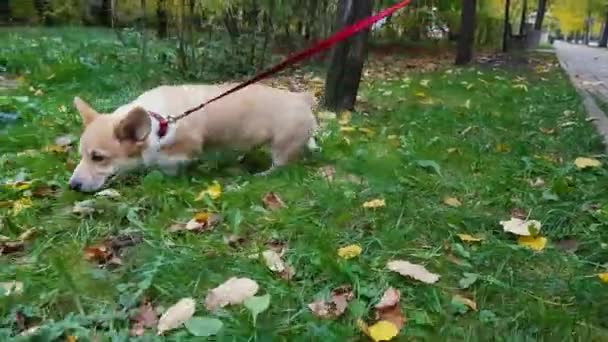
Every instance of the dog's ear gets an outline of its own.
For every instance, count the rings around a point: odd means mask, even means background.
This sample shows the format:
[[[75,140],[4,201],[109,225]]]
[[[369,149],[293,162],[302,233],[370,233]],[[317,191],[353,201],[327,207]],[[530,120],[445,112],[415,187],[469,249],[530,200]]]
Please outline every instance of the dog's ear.
[[[89,125],[99,114],[98,112],[93,109],[90,105],[78,97],[74,97],[74,105],[80,114],[81,118],[82,118],[83,124],[85,127]]]
[[[144,141],[147,138],[151,131],[151,120],[147,111],[140,107],[135,107],[129,111],[125,118],[121,120],[115,128],[114,131],[116,138],[120,141],[130,142],[135,143]]]

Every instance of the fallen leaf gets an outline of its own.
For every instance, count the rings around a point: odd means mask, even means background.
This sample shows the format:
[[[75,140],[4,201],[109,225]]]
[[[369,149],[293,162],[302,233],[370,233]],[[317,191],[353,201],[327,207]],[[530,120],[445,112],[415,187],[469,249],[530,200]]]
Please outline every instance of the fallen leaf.
[[[519,218],[513,217],[507,221],[500,221],[501,226],[502,224],[504,232],[509,232],[521,236],[530,236],[537,235],[540,231],[542,226],[540,222],[536,220],[526,220]]]
[[[566,239],[562,240],[559,240],[555,242],[554,243],[555,247],[560,250],[565,252],[574,253],[578,250],[578,243],[576,240],[572,239]]]
[[[63,147],[67,147],[71,145],[75,142],[76,138],[74,135],[69,134],[67,135],[63,135],[56,138],[55,137],[54,143],[56,146]]]
[[[398,330],[401,330],[405,324],[405,318],[401,310],[400,301],[400,295],[399,291],[391,287],[385,291],[379,303],[375,305],[376,313],[376,319],[382,321],[382,320],[392,322]]]
[[[528,88],[527,85],[523,84],[516,84],[512,86],[514,87],[512,88],[517,89],[521,89],[525,91],[526,92],[528,92]]]
[[[591,158],[581,157],[577,157],[579,158],[576,158],[574,163],[579,170],[590,168],[600,167],[602,164],[599,160]]]
[[[183,230],[194,232],[202,232],[211,230],[215,228],[222,221],[222,217],[217,214],[205,212],[200,212],[195,215],[191,220],[187,222],[183,229],[178,229],[182,226],[174,225],[169,228],[170,232],[175,232]]]
[[[338,256],[344,259],[350,259],[359,256],[362,252],[362,247],[359,245],[354,244],[352,245],[346,246],[338,249]]]
[[[430,80],[426,79],[424,79],[420,81],[420,85],[424,87],[428,87],[430,83]]]
[[[182,298],[175,304],[166,310],[160,318],[158,322],[157,329],[157,334],[161,335],[166,332],[172,330],[179,328],[187,321],[192,317],[195,311],[196,305],[195,301],[191,298]]]
[[[541,187],[542,187],[545,185],[545,181],[542,178],[538,177],[537,178],[533,180],[529,180],[528,182],[530,185],[531,186],[536,188]]]
[[[111,259],[113,254],[111,250],[104,244],[99,244],[97,245],[89,246],[84,249],[84,257],[87,261],[100,263],[104,263]]]
[[[417,97],[421,98],[425,98],[427,95],[423,92],[418,92],[414,95]]]
[[[470,109],[471,107],[471,101],[472,100],[468,99],[463,106],[467,109]]]
[[[411,263],[406,261],[400,260],[395,260],[387,262],[387,268],[392,271],[400,274],[403,276],[410,277],[428,284],[432,284],[438,281],[440,277],[439,275],[430,272],[423,266]]]
[[[525,247],[532,249],[536,251],[542,251],[545,247],[547,243],[547,238],[539,236],[520,236],[518,239],[518,244]]]
[[[478,237],[468,234],[457,234],[457,235],[461,241],[466,242],[479,242],[484,240],[484,238],[482,237]]]
[[[317,112],[317,117],[321,120],[335,120],[337,116],[336,117],[336,113],[328,111]]]
[[[121,195],[117,190],[113,189],[105,189],[101,191],[96,193],[95,196],[96,197],[106,198],[111,199],[116,199],[121,197]]]
[[[471,299],[465,297],[457,294],[452,297],[452,302],[455,303],[459,303],[466,306],[475,311],[477,311],[477,303]]]
[[[192,317],[184,323],[185,328],[194,336],[199,337],[207,337],[217,335],[223,327],[222,321],[216,318],[206,317]]]
[[[335,178],[336,171],[335,167],[331,165],[321,167],[318,171],[319,175],[323,177],[326,181],[331,182],[333,182]]]
[[[246,278],[242,278],[232,277],[227,281],[214,289],[210,290],[205,300],[205,306],[209,311],[213,311],[224,306],[229,305],[241,304],[247,299],[255,295],[259,289],[259,285],[253,280]]]
[[[253,321],[253,325],[255,328],[257,320],[257,316],[261,313],[267,310],[270,304],[270,296],[271,295],[267,294],[262,296],[254,296],[249,298],[244,301],[244,306],[251,312]]]
[[[342,286],[332,290],[332,292],[329,301],[322,300],[318,300],[309,304],[307,304],[314,316],[324,319],[334,319],[342,315],[345,311],[350,301],[355,297],[350,286]]]
[[[2,293],[0,293],[4,296],[17,295],[19,295],[23,293],[24,284],[22,282],[16,281],[12,281],[8,282],[0,282],[0,289]]]
[[[57,196],[59,191],[59,187],[51,185],[39,185],[41,186],[36,186],[32,191],[32,196],[37,197],[55,197]]]
[[[607,283],[608,283],[608,272],[603,272],[605,273],[600,273],[599,272],[598,277],[602,282]]]
[[[152,305],[148,302],[144,300],[138,308],[135,315],[131,317],[131,327],[130,332],[131,336],[142,336],[144,333],[146,328],[152,328],[158,325],[158,318],[157,314]]]
[[[281,255],[274,250],[269,249],[262,253],[262,257],[264,260],[267,267],[273,272],[280,274],[282,278],[286,280],[290,280],[295,274],[294,269],[283,260]]]
[[[444,197],[443,201],[446,205],[457,208],[458,207],[462,206],[462,204],[460,200],[456,198],[452,197]]]
[[[365,208],[371,209],[385,207],[386,205],[386,203],[384,199],[374,199],[364,203],[363,206]]]
[[[555,133],[555,129],[551,128],[550,130],[550,128],[540,127],[539,130],[543,133],[549,135],[551,135]]]
[[[203,200],[206,196],[213,200],[217,199],[221,197],[222,191],[221,185],[217,182],[215,182],[206,189],[200,192],[195,199],[195,201],[199,201]]]
[[[350,123],[352,116],[352,112],[348,111],[345,111],[340,114],[339,123],[341,125],[347,125]]]
[[[15,216],[22,212],[24,210],[32,207],[33,203],[31,199],[26,197],[25,197],[13,202],[12,209],[12,215]]]
[[[20,252],[24,250],[25,245],[24,241],[0,241],[0,255],[4,255],[12,253]]]
[[[284,203],[277,193],[273,192],[268,192],[263,196],[262,201],[264,205],[265,208],[271,210],[278,210],[282,208],[286,208],[287,207],[285,203]]]
[[[360,127],[359,126],[358,131],[370,136],[374,135],[375,133],[376,132],[372,129],[364,127]]]
[[[96,204],[94,200],[86,200],[84,201],[76,202],[73,207],[72,209],[72,213],[77,214],[85,215],[92,214],[96,212],[95,204]]]
[[[111,236],[107,238],[102,242],[85,247],[83,251],[84,258],[88,261],[97,263],[101,265],[121,265],[122,263],[120,256],[122,250],[126,247],[133,246],[143,240],[143,237],[139,234],[125,234],[123,235]]]
[[[399,333],[399,329],[392,323],[388,321],[379,321],[372,325],[367,328],[368,334],[370,338],[377,342],[382,341],[389,341],[396,337]]]
[[[507,153],[511,151],[511,150],[508,144],[500,143],[496,145],[495,150],[498,153]]]
[[[340,132],[346,133],[351,132],[357,131],[356,130],[356,128],[351,126],[341,126],[340,128]]]

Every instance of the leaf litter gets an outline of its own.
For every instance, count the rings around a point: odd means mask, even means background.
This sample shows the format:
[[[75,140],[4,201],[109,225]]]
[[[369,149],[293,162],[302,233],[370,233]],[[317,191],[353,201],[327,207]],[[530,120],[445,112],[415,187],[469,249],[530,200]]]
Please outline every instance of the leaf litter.
[[[320,299],[308,304],[308,307],[315,316],[322,319],[334,319],[340,317],[345,311],[350,301],[355,297],[351,286],[346,285],[333,289],[328,300]]]
[[[431,272],[427,270],[424,266],[416,264],[411,263],[407,261],[401,260],[395,260],[387,262],[387,268],[392,271],[401,274],[402,276],[409,277],[422,282],[429,284],[436,283],[440,279],[440,275]]]
[[[228,280],[214,289],[210,290],[205,300],[205,307],[210,311],[215,311],[216,309],[231,305],[241,304],[249,298],[254,296],[259,289],[259,285],[254,281],[248,278],[241,278],[233,277]]]
[[[196,307],[195,299],[189,298],[181,298],[177,303],[170,307],[163,313],[158,322],[157,329],[157,334],[161,335],[168,331],[173,330],[179,328],[194,315]]]

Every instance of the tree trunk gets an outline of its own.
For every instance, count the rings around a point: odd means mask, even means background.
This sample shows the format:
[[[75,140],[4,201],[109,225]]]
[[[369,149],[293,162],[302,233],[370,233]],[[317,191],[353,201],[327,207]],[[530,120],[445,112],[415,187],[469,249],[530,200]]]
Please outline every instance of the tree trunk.
[[[168,36],[168,22],[167,1],[165,0],[157,0],[157,7],[156,11],[157,19],[157,34],[158,38],[163,39]]]
[[[605,15],[605,20],[603,29],[599,44],[598,46],[600,47],[604,47],[604,48],[608,47],[608,10],[607,8]]]
[[[368,29],[350,38],[346,41],[339,44],[333,49],[326,80],[324,101],[325,106],[329,109],[339,111],[337,110],[353,109],[355,104],[365,61],[367,54],[367,43],[370,30]],[[373,0],[340,0],[338,4],[337,19],[337,29],[343,28],[371,15],[373,8]]]
[[[101,8],[99,14],[99,22],[104,26],[111,27],[112,25],[112,13],[113,15],[112,6],[112,1],[110,0],[103,0],[101,3]]]
[[[50,8],[50,0],[34,0],[34,6],[38,15],[39,20],[45,25],[47,26],[52,25],[52,20],[49,14]]]
[[[0,0],[0,22],[3,23],[9,23],[11,20],[11,12],[10,1],[8,0]]]
[[[589,43],[590,38],[591,20],[591,12],[590,9],[585,20],[585,26],[584,30],[583,43],[586,45],[590,44]]]
[[[504,30],[503,28],[503,44],[502,49],[504,53],[508,52],[510,35],[510,0],[506,0],[505,5]]]
[[[523,0],[522,6],[522,10],[520,26],[519,35],[523,37],[525,35],[525,31],[527,19],[527,0]]]
[[[536,30],[542,30],[543,23],[546,11],[547,4],[547,0],[538,0],[537,13],[534,28]]]
[[[457,53],[455,63],[457,65],[464,65],[470,63],[472,59],[476,25],[476,0],[462,0],[461,21],[461,28],[459,34]]]

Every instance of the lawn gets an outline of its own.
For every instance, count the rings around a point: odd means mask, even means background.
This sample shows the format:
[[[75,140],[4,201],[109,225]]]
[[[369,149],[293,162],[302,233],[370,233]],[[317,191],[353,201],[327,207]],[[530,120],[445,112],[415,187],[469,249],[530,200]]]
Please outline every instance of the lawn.
[[[55,138],[69,134],[78,136],[82,127],[71,103],[74,96],[81,96],[101,111],[110,111],[154,85],[184,81],[166,64],[163,44],[151,43],[147,60],[143,62],[135,45],[124,47],[105,30],[1,30],[0,66],[20,84],[0,95],[0,112],[20,113],[20,121],[0,127],[0,247],[0,282],[19,281],[24,289],[0,297],[0,335],[3,339],[66,340],[126,341],[139,304],[147,301],[160,313],[184,297],[196,299],[196,316],[213,317],[223,322],[217,341],[340,341],[367,340],[356,321],[375,322],[374,306],[390,286],[401,292],[400,308],[408,320],[396,340],[437,341],[608,341],[608,285],[597,275],[608,271],[608,170],[603,166],[578,169],[574,162],[579,156],[606,162],[601,141],[586,117],[576,92],[551,56],[530,56],[530,64],[480,65],[460,70],[448,65],[427,72],[407,71],[407,55],[385,65],[375,58],[365,78],[357,111],[350,114],[319,112],[322,127],[317,135],[323,150],[268,177],[253,177],[249,171],[262,168],[268,153],[254,152],[243,166],[231,155],[210,155],[176,178],[152,170],[117,179],[110,186],[122,195],[118,198],[102,198],[67,190],[66,182],[79,158],[77,149],[55,145]],[[270,294],[270,308],[258,316],[255,328],[249,310],[238,304],[209,313],[203,304],[209,291],[234,276],[254,279],[259,285],[258,295]],[[514,216],[541,221],[546,247],[538,251],[519,244],[516,235],[504,232],[499,222]],[[343,285],[352,286],[353,296],[344,314],[334,319],[316,318],[307,305]],[[386,262],[399,259],[421,264],[441,278],[429,285],[387,270]],[[270,246],[285,249],[284,259],[296,272],[288,281],[270,270],[258,254]],[[203,232],[171,232],[170,227],[203,212],[219,214],[223,222]],[[153,327],[134,340],[200,341],[183,327],[158,337]],[[294,78],[314,92],[320,86],[319,76],[307,72],[275,79],[274,85]],[[265,208],[262,198],[270,191],[278,195],[287,206],[276,210]],[[339,247],[361,245],[363,253],[349,260],[337,256]],[[113,238],[116,259],[109,263],[98,244]],[[222,187],[218,198],[196,196],[216,182]],[[91,200],[92,213],[74,214],[74,203]],[[379,198],[386,205],[367,209],[362,204]],[[27,231],[23,248],[9,248]],[[33,335],[16,337],[32,326],[41,326]],[[458,234],[471,234],[482,241],[463,241]],[[475,310],[462,304],[462,296],[476,302]]]

